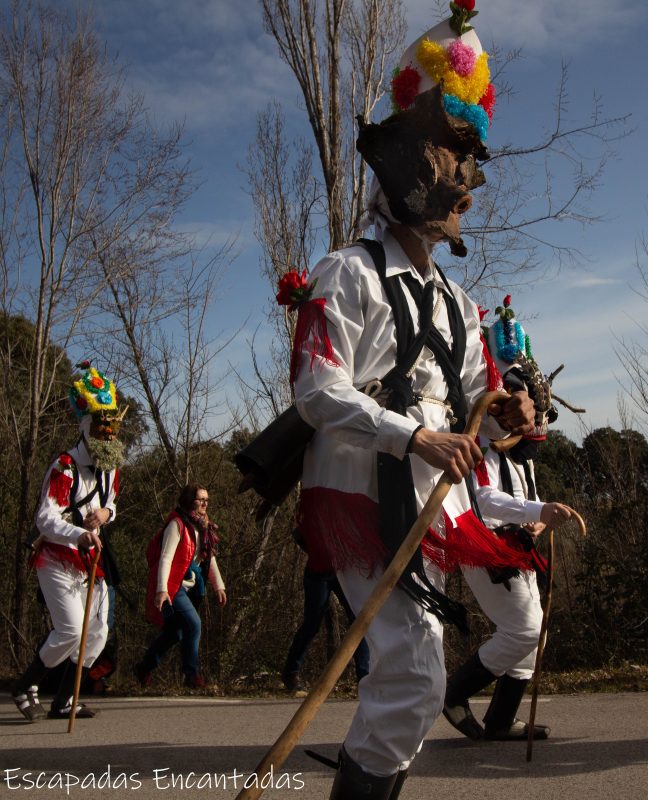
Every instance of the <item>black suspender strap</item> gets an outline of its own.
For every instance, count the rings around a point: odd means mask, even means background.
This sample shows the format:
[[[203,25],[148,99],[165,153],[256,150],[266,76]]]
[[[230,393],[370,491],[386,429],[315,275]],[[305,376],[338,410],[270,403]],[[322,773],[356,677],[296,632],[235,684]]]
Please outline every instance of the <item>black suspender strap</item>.
[[[500,477],[502,486],[502,491],[511,496],[514,496],[514,490],[508,460],[504,452],[498,452],[499,460]]]
[[[416,402],[412,388],[412,381],[408,374],[416,362],[424,345],[430,346],[430,334],[433,328],[432,314],[434,298],[434,284],[430,280],[423,289],[416,281],[418,291],[413,297],[419,309],[419,334],[415,333],[399,274],[388,279],[386,275],[386,261],[383,245],[371,240],[362,239],[357,242],[366,248],[373,260],[395,320],[397,348],[396,365],[381,379],[382,385],[391,390],[388,408],[405,416],[408,407]],[[400,460],[389,454],[381,452],[377,453],[377,468],[379,507],[379,533],[388,553],[388,562],[392,559],[417,517],[415,492],[409,456]],[[422,553],[419,547],[400,579],[399,585],[410,597],[444,622],[454,623],[462,630],[467,631],[467,616],[465,608],[459,603],[450,599],[432,585],[425,572]],[[465,328],[461,363],[465,349]],[[461,350],[461,334],[457,339]],[[443,341],[447,355],[450,350]]]

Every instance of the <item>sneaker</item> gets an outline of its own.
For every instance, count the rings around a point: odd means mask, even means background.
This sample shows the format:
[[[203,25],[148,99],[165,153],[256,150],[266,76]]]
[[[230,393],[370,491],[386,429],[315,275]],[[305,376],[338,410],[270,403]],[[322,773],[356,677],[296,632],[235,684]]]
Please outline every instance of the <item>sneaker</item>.
[[[145,688],[149,686],[152,682],[152,672],[148,670],[144,667],[143,662],[139,662],[134,665],[133,670],[135,676],[137,680],[141,687]]]
[[[205,680],[198,674],[186,674],[184,681],[185,686],[198,689],[206,686]]]
[[[61,708],[52,706],[46,716],[51,719],[69,719],[72,708],[71,704]],[[75,718],[94,718],[98,713],[98,711],[89,707],[82,703],[79,703],[76,708]]]
[[[16,706],[20,712],[28,721],[33,722],[46,716],[45,710],[39,701],[38,694],[38,686],[33,685],[24,690],[17,690],[12,693],[12,698]]]

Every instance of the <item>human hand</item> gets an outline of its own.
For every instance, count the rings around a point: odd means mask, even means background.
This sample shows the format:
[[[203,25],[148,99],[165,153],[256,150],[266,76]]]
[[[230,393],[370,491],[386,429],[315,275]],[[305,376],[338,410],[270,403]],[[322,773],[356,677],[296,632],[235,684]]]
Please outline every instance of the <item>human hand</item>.
[[[216,589],[215,592],[218,605],[222,607],[226,605],[227,601],[226,591],[223,589]]]
[[[102,544],[98,534],[93,530],[88,530],[79,536],[77,542],[77,546],[79,550],[89,551],[93,547],[97,547],[99,551],[102,549]]]
[[[552,503],[545,503],[541,512],[541,521],[548,527],[554,529],[559,527],[565,523],[572,515],[571,509],[565,505],[558,503],[550,502]]]
[[[501,427],[515,434],[525,435],[533,431],[535,420],[535,411],[532,400],[526,391],[516,391],[507,399],[500,400],[490,405],[487,413],[496,418]]]
[[[430,465],[444,470],[448,475],[453,483],[460,483],[482,459],[482,452],[473,439],[467,435],[450,433],[435,432],[425,428],[420,428],[414,436],[411,451],[417,455]]]
[[[99,508],[88,513],[83,522],[83,527],[88,531],[92,531],[96,530],[106,523],[110,519],[111,515],[110,511],[106,508]]]
[[[161,611],[166,602],[171,602],[168,592],[164,591],[156,592],[154,604],[157,611]]]
[[[545,523],[541,522],[533,522],[531,523],[526,523],[522,526],[530,535],[534,540],[544,531],[546,527]]]

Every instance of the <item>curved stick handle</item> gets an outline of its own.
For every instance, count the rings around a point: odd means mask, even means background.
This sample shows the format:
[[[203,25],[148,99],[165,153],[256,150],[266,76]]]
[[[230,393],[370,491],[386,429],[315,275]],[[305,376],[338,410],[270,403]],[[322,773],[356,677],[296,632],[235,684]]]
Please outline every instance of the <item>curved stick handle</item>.
[[[318,680],[300,706],[287,726],[258,765],[255,771],[260,783],[271,768],[277,770],[284,762],[332,690],[374,618],[395,586],[440,510],[441,506],[453,483],[445,471],[440,477],[419,516],[395,555],[385,570],[365,604],[346,633],[338,649],[329,662]],[[489,405],[500,400],[509,399],[509,395],[503,392],[491,392],[481,396],[472,409],[465,433],[473,438],[477,435],[483,416]],[[236,800],[257,800],[264,792],[260,785],[244,789],[236,796]]]
[[[582,516],[573,508],[569,507],[570,512],[575,519],[578,525],[579,532],[584,538],[587,534],[587,528],[584,520]]]
[[[84,657],[92,599],[97,567],[101,554],[99,547],[96,547],[96,551],[94,555],[88,579],[87,593],[80,641],[75,676],[74,689],[71,709],[69,719],[67,732],[71,733],[74,727],[76,716],[77,705],[80,692],[80,687]]]
[[[496,452],[505,452],[511,449],[520,442],[523,437],[520,435],[515,435],[507,438],[493,441],[491,441],[489,446]]]

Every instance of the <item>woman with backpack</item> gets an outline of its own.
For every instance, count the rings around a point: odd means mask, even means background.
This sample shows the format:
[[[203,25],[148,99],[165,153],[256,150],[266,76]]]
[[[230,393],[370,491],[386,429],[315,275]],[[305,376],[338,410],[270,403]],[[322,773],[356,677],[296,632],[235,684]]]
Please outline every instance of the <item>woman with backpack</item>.
[[[134,669],[136,677],[142,686],[148,686],[152,680],[152,673],[169,650],[180,642],[185,685],[196,689],[205,685],[198,668],[198,658],[201,629],[199,607],[205,592],[205,584],[209,581],[216,594],[219,605],[224,606],[227,601],[225,586],[216,561],[218,537],[216,524],[210,521],[207,512],[209,497],[207,489],[197,484],[188,484],[181,490],[177,506],[169,515],[164,526],[151,541],[147,550],[149,569],[146,608],[147,619],[163,630]]]

